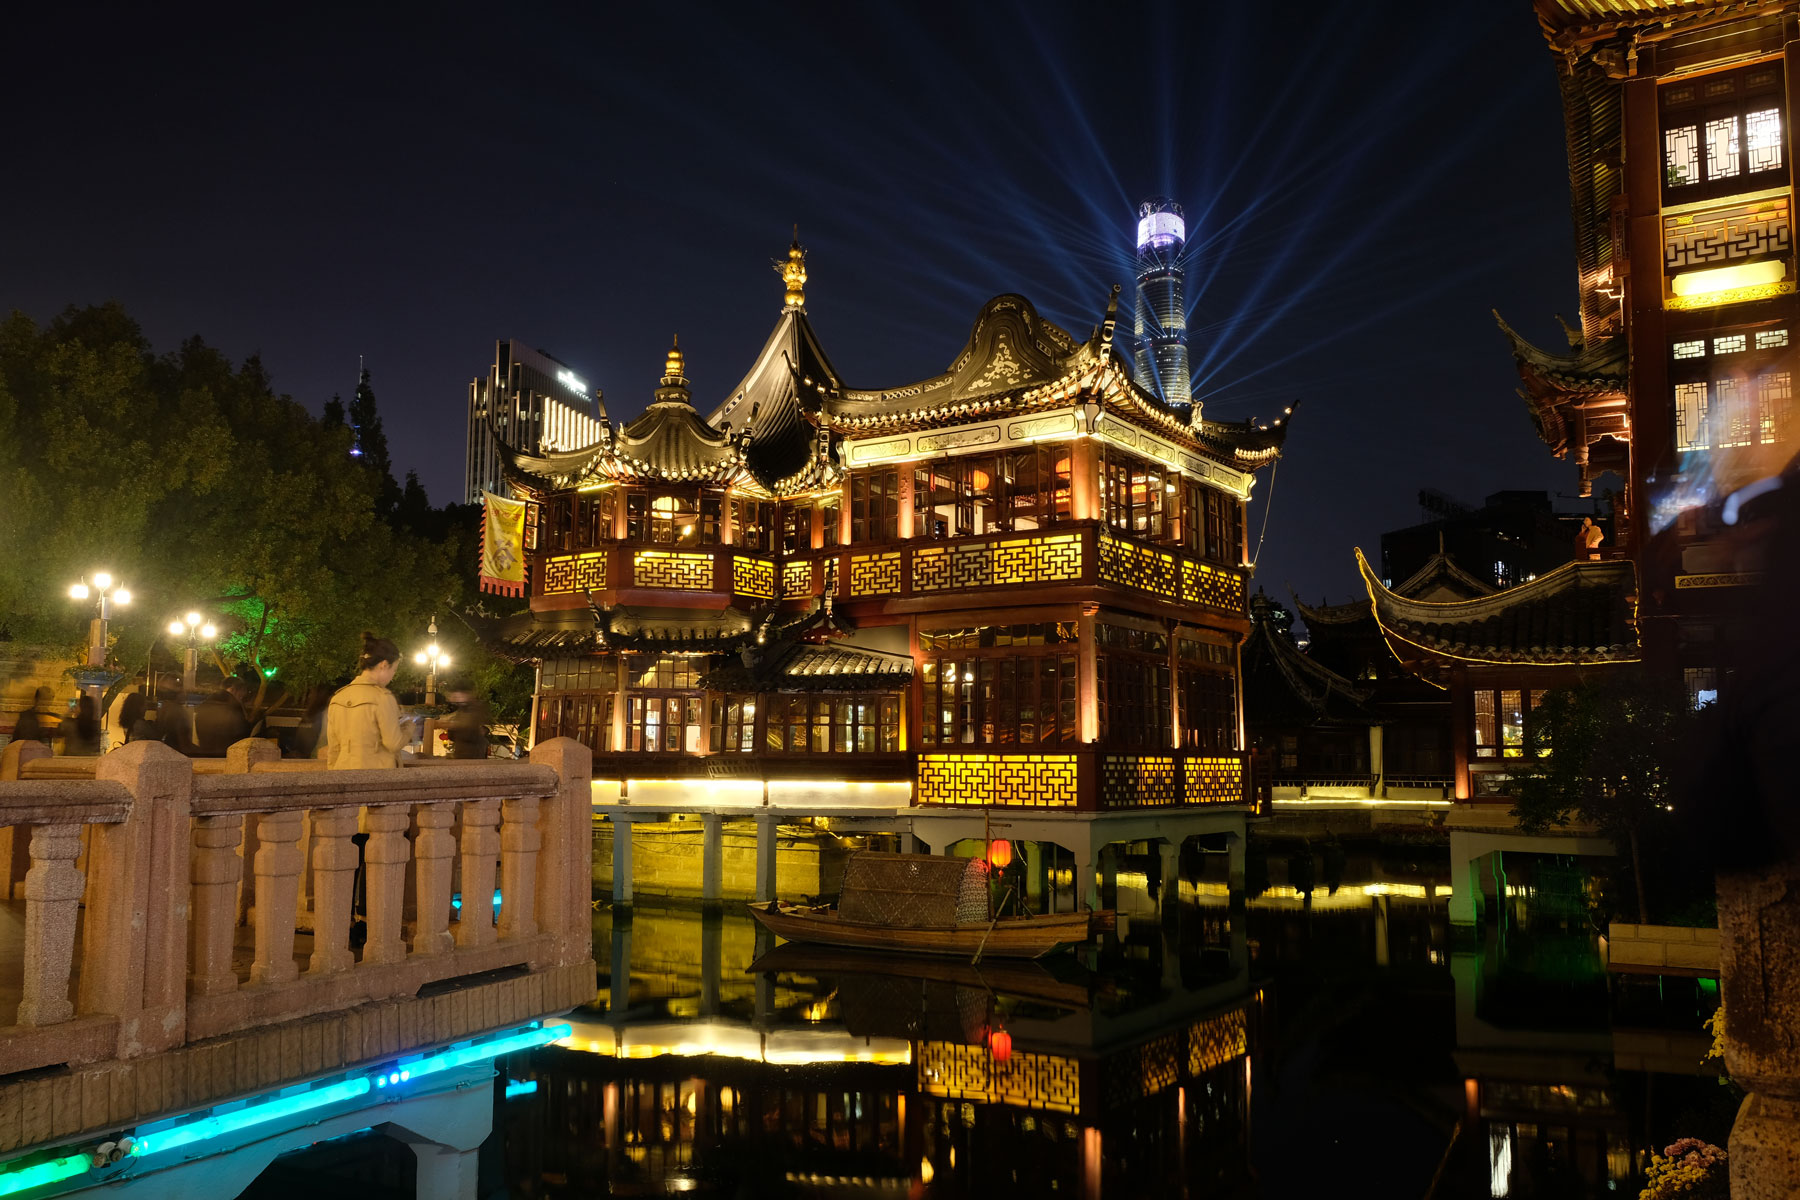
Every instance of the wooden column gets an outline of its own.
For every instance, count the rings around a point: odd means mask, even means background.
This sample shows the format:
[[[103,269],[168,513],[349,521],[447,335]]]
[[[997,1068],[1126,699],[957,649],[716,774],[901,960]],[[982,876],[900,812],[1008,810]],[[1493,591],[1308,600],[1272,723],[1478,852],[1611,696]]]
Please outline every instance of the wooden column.
[[[364,964],[400,962],[405,958],[406,947],[401,935],[404,903],[406,867],[410,852],[405,835],[410,822],[410,805],[365,806],[362,815],[362,829],[370,836],[364,852],[367,936],[362,958]]]
[[[354,965],[354,956],[349,946],[353,899],[354,877],[358,862],[357,849],[351,839],[358,831],[360,810],[352,807],[313,810],[311,855],[314,884],[314,949],[307,968],[312,975],[326,975],[348,970]]]
[[[1098,456],[1098,445],[1092,437],[1078,436],[1071,445],[1071,516],[1076,521],[1103,521],[1105,517],[1100,497]]]
[[[897,531],[899,539],[904,541],[915,537],[929,535],[929,529],[922,535],[915,527],[915,494],[917,464],[908,463],[898,466],[898,502]]]
[[[500,852],[500,839],[495,827],[499,817],[500,802],[497,798],[465,803],[462,810],[461,878],[462,882],[460,915],[455,928],[455,942],[460,947],[477,947],[490,944],[495,940],[493,900],[496,867]]]
[[[255,955],[249,980],[252,985],[291,982],[300,974],[294,956],[298,882],[302,865],[299,844],[303,814],[297,809],[256,815],[259,844],[254,860],[257,901],[255,908]]]
[[[410,951],[416,956],[447,953],[454,945],[448,926],[450,906],[452,865],[456,847],[450,830],[456,816],[454,803],[420,804],[413,815],[417,826],[413,851],[415,859],[415,922]]]

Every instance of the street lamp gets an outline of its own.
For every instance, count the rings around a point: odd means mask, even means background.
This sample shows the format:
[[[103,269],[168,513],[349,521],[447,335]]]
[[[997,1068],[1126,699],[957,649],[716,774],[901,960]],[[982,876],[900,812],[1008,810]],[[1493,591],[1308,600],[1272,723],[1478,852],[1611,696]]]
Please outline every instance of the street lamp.
[[[173,639],[186,638],[183,679],[183,691],[184,697],[196,690],[197,660],[199,648],[202,644],[210,644],[216,639],[217,629],[211,622],[205,622],[200,613],[191,611],[182,618],[171,621],[167,630]]]
[[[438,632],[434,614],[427,630],[432,640],[426,649],[415,654],[415,663],[428,668],[426,702],[429,707],[436,704],[437,675],[440,668],[447,668],[451,663],[450,656],[441,650],[436,640]]]
[[[70,598],[79,601],[94,600],[95,615],[90,625],[88,656],[88,667],[104,667],[107,651],[106,633],[111,605],[128,605],[132,596],[122,582],[115,581],[108,572],[94,573],[91,589],[85,577],[69,587]]]

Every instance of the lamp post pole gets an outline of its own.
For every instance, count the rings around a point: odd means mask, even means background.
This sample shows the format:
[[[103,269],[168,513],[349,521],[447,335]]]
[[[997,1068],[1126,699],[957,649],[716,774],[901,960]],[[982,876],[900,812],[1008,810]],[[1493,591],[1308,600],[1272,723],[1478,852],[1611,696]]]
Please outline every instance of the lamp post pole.
[[[78,601],[94,600],[94,616],[90,623],[87,665],[91,668],[103,668],[107,655],[107,625],[112,605],[127,605],[131,598],[129,590],[107,572],[96,572],[91,589],[85,577],[69,588],[70,597]]]
[[[427,667],[427,678],[426,705],[435,707],[438,669],[450,666],[450,657],[442,651],[436,640],[438,632],[434,614],[428,626],[428,633],[432,640],[426,649],[415,654],[415,664]]]
[[[216,627],[209,622],[205,622],[199,612],[188,612],[183,619],[172,620],[167,630],[173,638],[185,638],[186,645],[184,659],[183,682],[183,700],[196,690],[198,650],[201,644],[211,644],[217,635]]]

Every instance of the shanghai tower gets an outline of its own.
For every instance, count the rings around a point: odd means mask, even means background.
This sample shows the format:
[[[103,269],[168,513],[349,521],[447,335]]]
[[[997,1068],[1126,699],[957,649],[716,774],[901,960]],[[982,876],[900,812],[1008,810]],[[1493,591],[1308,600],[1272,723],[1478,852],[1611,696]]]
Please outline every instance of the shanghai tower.
[[[1171,405],[1191,404],[1191,386],[1187,353],[1182,258],[1185,241],[1185,225],[1181,206],[1167,198],[1155,198],[1140,204],[1136,244],[1137,285],[1135,366],[1139,384]]]

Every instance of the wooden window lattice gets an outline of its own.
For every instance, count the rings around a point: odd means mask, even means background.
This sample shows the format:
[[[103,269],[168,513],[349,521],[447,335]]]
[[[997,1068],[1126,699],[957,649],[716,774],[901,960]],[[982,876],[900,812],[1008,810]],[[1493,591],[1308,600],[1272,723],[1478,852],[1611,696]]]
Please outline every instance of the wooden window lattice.
[[[813,593],[812,580],[812,563],[808,561],[798,561],[785,563],[782,570],[782,590],[786,596],[808,595]]]
[[[601,590],[606,587],[606,555],[602,552],[553,557],[546,560],[543,567],[541,595],[567,594]]]
[[[1075,1059],[1038,1053],[1015,1053],[1005,1062],[997,1062],[984,1046],[923,1040],[918,1051],[918,1085],[921,1093],[951,1099],[981,1101],[1035,1109],[1071,1113],[1080,1112],[1080,1066]]]
[[[1103,808],[1116,809],[1176,806],[1182,802],[1182,782],[1175,757],[1158,755],[1106,755],[1101,762],[1101,803]]]
[[[878,554],[853,556],[850,565],[850,595],[855,596],[897,594],[900,590],[900,555],[898,551]]]
[[[918,804],[929,804],[1022,807],[1074,807],[1077,801],[1076,760],[1072,755],[957,755],[921,754],[918,769]]]
[[[707,554],[692,554],[658,551],[638,551],[634,556],[634,584],[639,587],[710,591],[713,585],[713,558]]]
[[[773,564],[763,560],[733,556],[733,594],[764,599],[773,599],[775,594],[775,573]]]
[[[1191,755],[1184,760],[1184,797],[1186,805],[1243,804],[1245,796],[1242,759],[1234,757]]]
[[[1082,551],[1080,535],[1067,534],[1035,538],[1008,539],[990,543],[949,547],[927,547],[914,551],[912,569],[914,591],[934,591],[1008,585],[1080,580],[1082,572]]]

